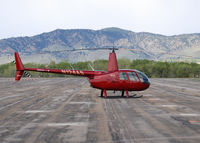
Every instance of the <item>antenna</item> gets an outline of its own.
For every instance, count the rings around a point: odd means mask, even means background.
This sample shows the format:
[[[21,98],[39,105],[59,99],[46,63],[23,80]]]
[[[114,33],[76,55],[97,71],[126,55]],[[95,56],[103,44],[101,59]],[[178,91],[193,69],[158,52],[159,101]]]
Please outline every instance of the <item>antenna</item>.
[[[70,65],[72,69],[73,71],[74,69],[74,68],[71,64],[70,62]]]
[[[94,70],[94,69],[90,63],[89,64],[89,65],[92,70],[93,72]]]

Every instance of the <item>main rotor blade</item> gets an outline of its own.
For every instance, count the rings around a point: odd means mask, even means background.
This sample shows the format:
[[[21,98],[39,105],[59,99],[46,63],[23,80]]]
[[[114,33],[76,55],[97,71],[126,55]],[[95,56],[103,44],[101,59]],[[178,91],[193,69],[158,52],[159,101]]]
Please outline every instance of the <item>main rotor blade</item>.
[[[152,52],[155,54],[165,54],[172,55],[178,57],[183,57],[190,58],[193,59],[191,58],[196,59],[200,59],[200,57],[196,57],[188,55],[178,54],[171,52],[169,52],[165,51],[167,52],[161,51],[163,52]],[[130,47],[124,47],[126,48],[122,47],[120,48],[119,49],[119,50],[123,49],[124,50],[128,50],[138,52],[145,52],[145,50],[143,49],[137,49]]]
[[[77,51],[90,50],[114,50],[112,49],[117,50],[119,49],[115,48],[90,48],[86,49],[80,48],[82,49],[78,49],[64,50],[52,51],[53,52],[57,52],[70,51]]]
[[[63,52],[67,52],[82,51],[97,50],[117,50],[119,49],[112,46],[104,46],[106,47],[94,48],[86,48],[72,49],[68,49],[64,50],[66,49],[60,50],[51,51],[47,51],[35,52],[38,54],[52,53]]]

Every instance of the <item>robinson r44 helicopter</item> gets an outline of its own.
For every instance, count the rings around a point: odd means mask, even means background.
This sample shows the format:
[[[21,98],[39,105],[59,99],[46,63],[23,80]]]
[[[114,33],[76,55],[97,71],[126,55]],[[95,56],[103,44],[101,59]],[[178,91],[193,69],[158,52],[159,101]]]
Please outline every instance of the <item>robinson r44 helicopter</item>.
[[[112,48],[112,52],[109,55],[109,59],[107,67],[107,71],[97,71],[79,70],[59,69],[49,69],[29,68],[25,68],[23,65],[19,55],[17,52],[14,53],[16,66],[16,73],[15,80],[18,81],[20,80],[25,70],[26,71],[30,71],[43,72],[52,73],[63,74],[87,77],[91,85],[91,87],[96,88],[101,90],[101,96],[102,98],[104,94],[105,99],[107,96],[107,90],[122,91],[121,97],[122,96],[124,96],[124,92],[126,93],[126,97],[130,97],[128,91],[141,91],[146,89],[150,87],[150,82],[147,76],[143,73],[137,70],[129,70],[131,69],[123,70],[119,70],[118,67],[117,59],[116,55],[115,50],[117,50],[116,48]]]

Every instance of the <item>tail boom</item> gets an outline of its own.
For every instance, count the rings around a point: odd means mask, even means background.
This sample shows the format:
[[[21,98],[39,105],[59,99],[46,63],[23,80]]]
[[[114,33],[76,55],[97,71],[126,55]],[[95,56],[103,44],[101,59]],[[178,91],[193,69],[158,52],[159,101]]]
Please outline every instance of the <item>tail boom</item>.
[[[96,75],[100,75],[105,72],[97,71],[88,71],[76,70],[60,69],[46,69],[30,68],[26,68],[23,70],[29,71],[42,72],[51,73],[62,74],[71,75],[78,76],[82,76],[89,77],[89,78],[94,76]]]
[[[106,72],[98,71],[88,71],[76,70],[60,69],[49,69],[43,68],[45,69],[35,68],[24,68],[24,67],[18,53],[16,52],[13,54],[15,55],[16,67],[16,73],[15,80],[18,81],[20,80],[24,72],[24,71],[28,71],[43,72],[49,73],[64,74],[71,75],[80,76],[84,76],[89,78],[93,78],[94,76],[103,74]]]

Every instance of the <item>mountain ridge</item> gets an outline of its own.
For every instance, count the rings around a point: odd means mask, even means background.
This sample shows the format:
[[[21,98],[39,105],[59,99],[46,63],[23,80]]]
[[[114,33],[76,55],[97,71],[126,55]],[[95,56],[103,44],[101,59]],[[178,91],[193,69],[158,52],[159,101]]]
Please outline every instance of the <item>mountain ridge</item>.
[[[0,64],[9,62],[8,56],[12,56],[15,51],[21,52],[20,53],[24,62],[48,63],[52,60],[59,62],[65,60],[72,62],[91,60],[102,59],[108,59],[108,51],[77,51],[72,53],[62,52],[54,52],[60,50],[67,50],[81,48],[85,49],[90,48],[96,48],[106,46],[116,46],[121,48],[117,53],[119,58],[128,58],[132,60],[135,59],[163,60],[176,60],[185,59],[185,57],[175,56],[175,54],[190,56],[199,57],[200,53],[200,33],[184,34],[178,35],[168,36],[146,32],[135,32],[114,27],[110,27],[99,30],[85,29],[57,29],[49,32],[45,32],[34,36],[17,37],[4,39],[0,40]],[[45,51],[47,54],[40,54]],[[173,53],[174,55],[168,54]]]

